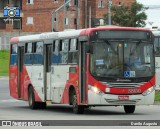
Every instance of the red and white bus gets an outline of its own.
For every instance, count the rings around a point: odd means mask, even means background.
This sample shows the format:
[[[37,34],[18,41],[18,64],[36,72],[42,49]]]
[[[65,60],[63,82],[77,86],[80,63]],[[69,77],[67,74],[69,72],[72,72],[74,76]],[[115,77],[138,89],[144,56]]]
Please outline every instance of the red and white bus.
[[[136,105],[148,105],[154,103],[155,91],[155,69],[154,50],[153,43],[154,39],[151,31],[146,29],[140,28],[106,26],[106,27],[91,28],[85,29],[60,32],[53,32],[34,35],[15,37],[10,40],[11,45],[10,50],[9,82],[10,86],[10,94],[13,98],[24,100],[29,102],[29,106],[31,109],[42,108],[46,108],[46,103],[50,102],[53,104],[68,104],[73,105],[73,109],[74,113],[83,113],[84,109],[93,106],[124,106],[124,111],[127,113],[134,113]],[[138,62],[133,63],[132,58],[134,52],[137,57],[138,55]]]

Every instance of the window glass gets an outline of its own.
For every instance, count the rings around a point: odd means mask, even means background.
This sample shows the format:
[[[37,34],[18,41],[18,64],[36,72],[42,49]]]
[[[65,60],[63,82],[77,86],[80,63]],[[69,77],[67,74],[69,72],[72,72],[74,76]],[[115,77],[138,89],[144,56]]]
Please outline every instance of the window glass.
[[[30,4],[33,4],[34,2],[34,0],[28,0],[29,5]]]
[[[61,45],[62,43],[61,48],[62,46],[61,51],[68,51],[69,41],[67,38],[66,40],[62,40],[62,41]]]
[[[70,51],[77,50],[78,46],[77,48],[77,39],[71,39],[70,46],[70,50],[69,48]]]
[[[33,64],[43,64],[43,55],[41,54],[36,54],[38,53],[34,54],[33,55]]]
[[[68,53],[69,43],[69,39],[65,39],[67,40],[62,40],[60,47],[61,47],[60,50],[60,63],[65,64],[68,62]]]
[[[52,55],[52,64],[56,64],[60,63],[61,57],[60,53],[56,52],[58,53],[54,52]]]
[[[154,62],[153,45],[149,43],[145,43],[137,41],[138,42],[126,41],[125,42],[119,41],[113,41],[107,42],[104,41],[100,42],[96,42],[98,43],[93,42],[93,54],[91,54],[90,63],[90,70],[92,75],[102,77],[109,77],[130,78],[145,77],[149,77],[154,75]]]
[[[43,64],[43,42],[37,42],[34,44],[34,48],[33,59],[33,64],[41,64],[39,65]]]
[[[27,17],[27,24],[26,22],[27,25],[31,24],[32,26],[33,22],[33,17]]]
[[[103,6],[103,2],[104,1],[100,0],[98,2],[98,8],[102,8]]]
[[[36,45],[36,53],[43,53],[43,42],[37,42]]]
[[[12,46],[11,44],[11,52],[10,61],[10,65],[17,65],[17,52],[18,48],[17,44],[13,44]]]
[[[17,54],[17,44],[13,44],[12,47],[11,54]]]
[[[25,54],[25,59],[24,64],[31,65],[33,60],[33,54]]]
[[[71,39],[70,42],[69,54],[68,59],[68,63],[76,63],[77,65],[78,61],[78,48],[77,39]]]
[[[53,45],[53,49],[52,60],[52,64],[56,64],[60,63],[61,57],[60,53],[59,52],[59,41],[57,40],[55,41],[54,41]]]
[[[60,52],[60,63],[66,64],[68,59],[68,52]]]
[[[11,65],[17,65],[17,55],[15,54],[13,55],[11,55],[10,64]]]
[[[54,52],[58,52],[59,48],[59,41],[57,39],[55,42],[54,40],[53,46],[53,50]]]
[[[74,5],[78,5],[78,0],[74,0]]]
[[[24,60],[24,64],[29,65],[31,65],[33,60],[32,47],[33,46],[32,43],[27,43],[25,47],[25,51]]]
[[[26,53],[32,53],[32,43],[29,43],[25,46],[27,46],[26,51]]]
[[[68,18],[65,18],[65,25],[68,25],[69,23],[69,22]]]
[[[74,51],[76,52],[69,52],[68,61],[68,63],[76,63],[77,65],[78,61],[78,51]]]

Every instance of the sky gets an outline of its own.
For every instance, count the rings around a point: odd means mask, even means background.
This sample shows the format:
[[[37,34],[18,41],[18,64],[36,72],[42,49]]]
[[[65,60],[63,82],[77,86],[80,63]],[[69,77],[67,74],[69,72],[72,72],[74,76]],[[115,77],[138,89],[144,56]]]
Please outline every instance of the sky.
[[[146,13],[148,18],[147,17],[146,23],[147,23],[146,27],[157,26],[159,28],[160,28],[160,0],[137,0],[137,2],[141,3],[146,6],[149,5],[147,6],[152,5],[154,5],[159,7],[159,8],[151,9],[146,10],[145,13]],[[152,25],[148,24],[151,23],[152,23]]]

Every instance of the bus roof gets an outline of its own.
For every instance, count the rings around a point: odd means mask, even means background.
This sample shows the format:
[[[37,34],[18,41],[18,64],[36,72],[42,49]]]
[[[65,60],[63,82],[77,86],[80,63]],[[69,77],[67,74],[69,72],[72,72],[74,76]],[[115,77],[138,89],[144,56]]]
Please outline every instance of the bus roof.
[[[49,32],[38,34],[23,36],[18,37],[14,37],[10,39],[10,43],[14,43],[23,42],[21,43],[26,42],[30,42],[39,41],[47,39],[56,39],[68,37],[76,37],[80,35],[80,33],[84,30],[69,30],[71,31],[56,32]]]
[[[64,38],[68,37],[72,38],[77,37],[81,35],[88,35],[92,33],[90,32],[101,30],[135,30],[146,31],[150,31],[150,30],[143,28],[127,27],[111,26],[102,26],[104,27],[89,28],[85,29],[73,30],[58,32],[48,32],[39,34],[31,35],[16,37],[11,38],[10,41],[11,45],[13,43],[21,43],[28,42],[41,41],[47,39],[47,40],[56,39],[54,40],[59,39],[66,39]]]

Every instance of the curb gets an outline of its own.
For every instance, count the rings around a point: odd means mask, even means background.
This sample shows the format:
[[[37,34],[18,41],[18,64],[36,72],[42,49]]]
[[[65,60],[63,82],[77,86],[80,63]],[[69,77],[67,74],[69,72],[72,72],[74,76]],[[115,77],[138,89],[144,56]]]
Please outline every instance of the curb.
[[[155,103],[154,101],[154,105],[160,105],[160,101],[156,101]]]
[[[9,77],[7,76],[0,76],[0,79],[9,79]]]

